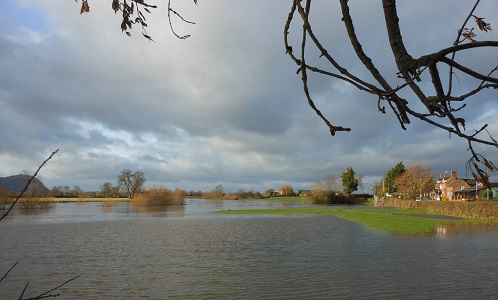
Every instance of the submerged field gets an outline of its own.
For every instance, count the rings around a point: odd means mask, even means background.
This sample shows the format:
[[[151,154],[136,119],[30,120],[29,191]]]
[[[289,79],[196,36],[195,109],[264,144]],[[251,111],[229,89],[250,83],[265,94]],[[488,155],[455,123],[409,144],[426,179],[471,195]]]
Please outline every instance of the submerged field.
[[[323,215],[336,216],[348,220],[362,224],[370,229],[382,231],[395,234],[409,234],[430,233],[435,231],[437,227],[451,226],[452,223],[471,223],[478,220],[437,217],[429,217],[425,211],[413,209],[380,209],[328,208],[280,208],[276,209],[261,209],[239,210],[225,210],[216,212],[222,214],[261,214],[284,215]]]

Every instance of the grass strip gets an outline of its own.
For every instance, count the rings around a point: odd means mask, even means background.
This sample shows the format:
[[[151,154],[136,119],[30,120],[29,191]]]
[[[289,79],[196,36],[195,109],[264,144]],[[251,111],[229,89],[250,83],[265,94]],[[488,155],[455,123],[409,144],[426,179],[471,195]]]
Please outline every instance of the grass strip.
[[[419,217],[426,214],[424,211],[412,209],[358,209],[337,209],[303,208],[279,208],[277,209],[260,209],[238,210],[225,210],[216,212],[222,214],[260,214],[283,215],[323,215],[336,216],[351,221],[362,224],[368,228],[394,234],[410,234],[429,233],[435,230],[441,220]]]

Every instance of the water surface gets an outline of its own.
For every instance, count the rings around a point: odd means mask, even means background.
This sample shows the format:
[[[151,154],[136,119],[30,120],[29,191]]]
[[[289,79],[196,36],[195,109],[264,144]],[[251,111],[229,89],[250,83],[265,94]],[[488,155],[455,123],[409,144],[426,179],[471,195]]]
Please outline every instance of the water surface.
[[[188,200],[185,206],[159,210],[136,209],[124,202],[113,206],[101,206],[97,203],[59,203],[48,211],[32,215],[16,214],[0,224],[0,275],[18,261],[18,265],[0,285],[0,299],[16,299],[26,283],[30,282],[27,294],[32,297],[74,276],[81,275],[78,279],[60,289],[61,299],[349,299],[368,298],[387,299],[498,299],[498,262],[495,257],[498,246],[498,231],[494,228],[466,229],[454,234],[442,232],[428,236],[399,236],[368,230],[361,225],[330,216],[316,216],[222,215],[209,213],[215,210],[278,207],[285,204],[276,202]]]

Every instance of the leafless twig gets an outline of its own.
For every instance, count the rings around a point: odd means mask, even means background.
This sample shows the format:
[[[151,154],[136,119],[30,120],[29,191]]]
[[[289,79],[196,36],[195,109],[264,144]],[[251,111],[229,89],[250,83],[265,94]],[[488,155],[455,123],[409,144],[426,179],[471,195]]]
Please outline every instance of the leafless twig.
[[[16,198],[9,208],[2,216],[0,219],[1,222],[10,212],[18,201],[23,195],[27,190],[32,181],[37,175],[38,173],[47,162],[57,153],[59,149],[57,149],[40,165],[34,174],[30,178],[27,182],[24,188],[21,192]]]

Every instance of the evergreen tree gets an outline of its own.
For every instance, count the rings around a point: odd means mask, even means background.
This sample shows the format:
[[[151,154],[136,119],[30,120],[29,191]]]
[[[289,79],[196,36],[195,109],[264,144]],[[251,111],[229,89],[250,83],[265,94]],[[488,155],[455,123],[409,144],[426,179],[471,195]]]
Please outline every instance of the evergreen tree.
[[[399,162],[396,166],[391,169],[385,176],[385,180],[387,181],[386,191],[387,193],[391,193],[392,191],[396,191],[394,184],[395,180],[399,177],[405,172],[405,168],[402,162]]]
[[[352,167],[348,167],[346,171],[342,171],[341,173],[341,177],[343,189],[343,192],[350,196],[352,192],[356,191],[358,188],[359,183],[359,179],[355,174],[354,169],[353,171]]]

